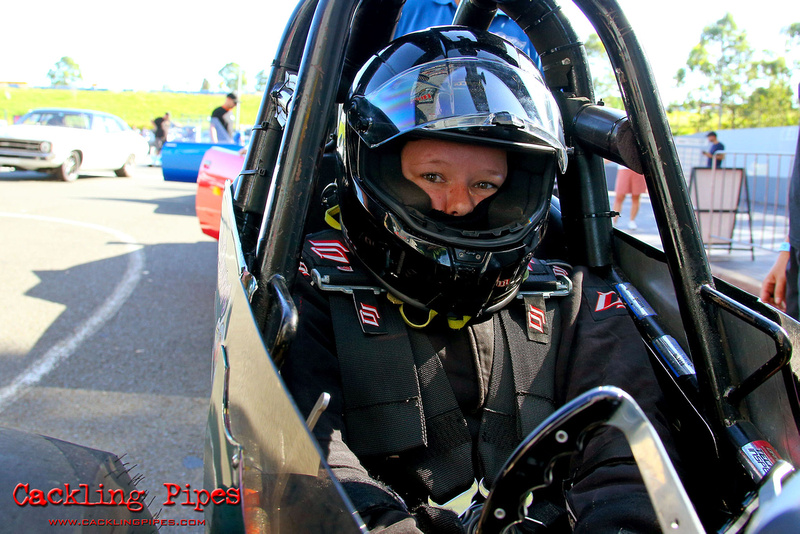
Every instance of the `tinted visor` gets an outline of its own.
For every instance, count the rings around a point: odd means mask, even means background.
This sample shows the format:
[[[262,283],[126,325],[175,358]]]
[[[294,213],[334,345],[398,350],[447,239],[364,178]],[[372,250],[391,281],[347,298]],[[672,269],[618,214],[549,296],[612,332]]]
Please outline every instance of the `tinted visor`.
[[[546,145],[555,149],[560,170],[565,172],[567,159],[560,113],[555,101],[537,71],[523,70],[502,62],[477,58],[458,58],[437,60],[403,72],[368,94],[354,96],[347,120],[368,146],[376,147],[400,135],[414,131],[435,131],[499,127],[510,140]]]

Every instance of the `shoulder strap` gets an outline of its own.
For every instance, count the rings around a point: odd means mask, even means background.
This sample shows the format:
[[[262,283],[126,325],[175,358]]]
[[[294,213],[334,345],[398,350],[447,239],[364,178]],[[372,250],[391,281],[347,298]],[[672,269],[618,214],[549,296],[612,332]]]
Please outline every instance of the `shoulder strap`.
[[[331,311],[344,394],[344,406],[348,445],[356,455],[389,456],[424,446],[409,459],[409,473],[423,484],[434,501],[443,503],[470,487],[474,479],[470,433],[441,362],[425,333],[408,329],[396,306],[382,306],[381,323],[386,332],[382,335],[371,335],[359,329],[360,302],[355,291],[353,297],[339,292],[330,294]]]
[[[557,341],[560,337],[560,317],[558,304],[549,299],[545,308],[546,321],[550,324],[550,343],[531,342],[527,337],[525,326],[513,318],[507,309],[500,311],[500,322],[510,350],[516,396],[516,406],[519,416],[520,439],[524,437],[555,410],[555,371],[558,345]]]
[[[491,485],[508,457],[523,438],[555,410],[554,384],[558,343],[553,341],[560,338],[561,323],[558,303],[553,299],[542,299],[539,318],[542,325],[547,325],[546,338],[529,338],[530,311],[524,315],[514,312],[515,307],[508,307],[495,314],[495,344],[488,398],[481,425],[481,438],[478,448],[487,485]]]
[[[427,444],[422,404],[422,398],[411,348],[402,320],[389,313],[382,318],[387,335],[371,335],[363,333],[353,306],[353,297],[344,293],[329,293],[331,312],[344,395],[344,406],[348,445],[356,455],[373,455],[395,453]]]

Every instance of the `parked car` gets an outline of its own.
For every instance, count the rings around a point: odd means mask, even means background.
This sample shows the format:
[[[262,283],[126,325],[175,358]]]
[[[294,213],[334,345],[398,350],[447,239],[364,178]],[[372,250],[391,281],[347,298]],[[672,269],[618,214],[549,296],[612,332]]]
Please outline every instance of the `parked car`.
[[[232,150],[221,147],[212,147],[204,153],[197,178],[196,212],[202,232],[216,239],[219,239],[220,218],[223,192],[227,185],[237,177],[242,168],[244,161],[244,155],[238,150]]]
[[[136,158],[144,159],[148,152],[148,142],[120,118],[108,113],[90,110],[59,108],[45,108],[31,111],[23,116],[13,125],[0,128],[0,165],[22,170],[45,171],[64,181],[75,181],[80,171],[113,170],[118,177],[132,177]]]
[[[205,123],[197,125],[182,127],[178,135],[174,138],[169,139],[162,148],[160,163],[165,181],[173,181],[194,183],[197,179],[200,167],[208,150],[213,147],[219,147],[231,150],[238,150],[247,144],[251,132],[249,129],[230,136],[218,133],[217,141],[212,141],[210,134],[210,124]],[[237,174],[239,169],[235,169]]]
[[[242,146],[231,143],[190,142],[166,142],[162,148],[161,157],[161,165],[163,177],[165,181],[193,183],[197,181],[201,165],[208,150],[214,147],[223,148],[234,151],[239,150]]]

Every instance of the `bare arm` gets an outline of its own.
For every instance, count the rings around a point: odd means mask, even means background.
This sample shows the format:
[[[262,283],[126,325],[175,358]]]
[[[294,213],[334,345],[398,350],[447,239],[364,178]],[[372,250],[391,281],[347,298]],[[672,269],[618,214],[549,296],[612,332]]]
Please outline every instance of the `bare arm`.
[[[772,305],[783,311],[786,311],[785,293],[786,295],[786,267],[790,257],[790,252],[786,251],[781,251],[774,264],[764,279],[761,286],[760,299],[764,302]]]

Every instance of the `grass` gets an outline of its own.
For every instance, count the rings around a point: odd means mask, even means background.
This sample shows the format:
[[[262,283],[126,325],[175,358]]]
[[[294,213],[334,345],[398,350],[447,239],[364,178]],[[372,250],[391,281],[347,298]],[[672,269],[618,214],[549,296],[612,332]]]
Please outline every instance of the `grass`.
[[[128,91],[98,91],[90,90],[0,87],[0,119],[12,123],[14,118],[23,114],[32,109],[42,107],[66,107],[92,109],[111,113],[120,117],[133,127],[140,129],[152,129],[151,121],[166,112],[170,112],[174,122],[179,124],[197,122],[210,116],[211,111],[224,101],[224,93],[196,93]],[[262,98],[262,94],[242,94],[240,98],[239,109],[241,126],[250,126],[254,124]],[[694,114],[683,112],[670,112],[669,119],[674,135],[688,134],[706,130],[698,129],[697,118]]]
[[[134,128],[152,129],[151,120],[170,111],[173,121],[178,123],[207,118],[213,109],[222,104],[224,100],[224,94],[127,91],[102,91],[67,89],[24,88],[0,87],[0,119],[13,123],[14,118],[36,108],[45,107],[59,107],[82,108],[108,112],[120,117]],[[242,94],[240,98],[238,109],[241,115],[240,124],[248,126],[254,124],[262,98],[262,94]]]

